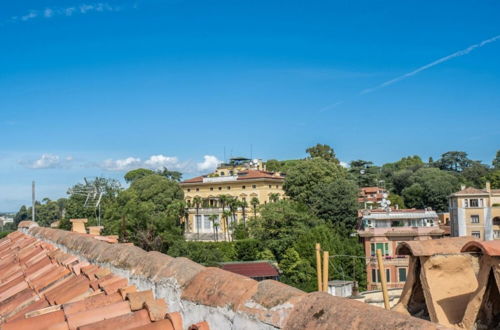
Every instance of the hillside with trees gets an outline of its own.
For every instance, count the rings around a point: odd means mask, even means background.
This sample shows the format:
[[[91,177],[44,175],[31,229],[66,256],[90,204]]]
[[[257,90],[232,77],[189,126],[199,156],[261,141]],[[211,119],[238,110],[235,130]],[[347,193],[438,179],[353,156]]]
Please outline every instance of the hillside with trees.
[[[89,218],[89,225],[96,225],[100,217],[104,228],[104,234],[118,235],[121,242],[131,242],[146,250],[157,250],[175,257],[184,256],[211,267],[226,261],[272,260],[278,264],[282,272],[281,281],[308,291],[314,290],[316,286],[314,244],[320,242],[323,249],[336,256],[331,266],[335,278],[348,280],[355,279],[364,287],[366,276],[362,259],[344,258],[339,255],[364,256],[363,248],[352,234],[356,228],[358,204],[357,199],[359,187],[372,186],[381,186],[390,191],[390,200],[400,207],[421,208],[430,207],[439,212],[447,210],[447,196],[458,190],[461,184],[483,188],[486,181],[490,181],[493,188],[500,189],[500,150],[496,154],[491,166],[468,158],[465,152],[454,151],[446,152],[436,161],[429,159],[426,163],[417,155],[405,157],[395,162],[378,166],[367,160],[353,160],[347,168],[341,166],[333,149],[327,145],[319,144],[307,149],[309,156],[303,159],[285,160],[268,160],[266,164],[268,170],[282,172],[286,175],[283,187],[289,198],[284,200],[272,199],[270,203],[262,204],[256,199],[245,203],[222,195],[225,211],[222,218],[227,221],[236,208],[242,207],[249,217],[248,221],[235,226],[232,240],[228,242],[201,242],[185,241],[183,233],[186,225],[187,209],[180,184],[181,173],[164,169],[160,171],[137,169],[125,174],[124,179],[129,185],[126,189],[116,180],[98,178],[91,182],[103,192],[100,209],[85,207],[85,196],[77,193],[83,187],[80,182],[68,189],[68,197],[53,201],[46,198],[36,204],[37,223],[42,226],[48,226],[58,220],[60,228],[70,229],[69,218]],[[31,207],[22,206],[15,216],[15,223],[31,219]],[[195,207],[203,207],[202,203],[194,201]]]

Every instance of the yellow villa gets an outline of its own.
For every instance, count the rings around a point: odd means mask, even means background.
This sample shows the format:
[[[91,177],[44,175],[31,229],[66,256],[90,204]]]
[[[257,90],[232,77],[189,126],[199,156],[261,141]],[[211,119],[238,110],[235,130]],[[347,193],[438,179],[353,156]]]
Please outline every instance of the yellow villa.
[[[284,197],[283,185],[284,177],[281,173],[266,171],[265,164],[260,160],[254,160],[243,158],[232,158],[229,162],[221,164],[213,173],[186,180],[180,183],[185,195],[185,200],[188,206],[188,213],[186,227],[186,240],[230,240],[232,226],[247,220],[251,216],[257,213],[258,205],[267,203]],[[229,199],[239,202],[230,206]]]
[[[462,186],[461,190],[451,195],[449,199],[451,230],[451,236],[472,236],[482,240],[495,240],[500,239],[500,189],[492,189],[488,181],[484,189],[479,189]]]

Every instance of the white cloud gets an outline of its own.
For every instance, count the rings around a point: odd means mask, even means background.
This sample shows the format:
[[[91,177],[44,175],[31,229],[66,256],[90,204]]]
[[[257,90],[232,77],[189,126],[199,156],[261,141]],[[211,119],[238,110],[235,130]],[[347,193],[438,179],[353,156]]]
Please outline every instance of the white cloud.
[[[199,171],[203,171],[214,170],[221,162],[216,156],[210,155],[205,155],[204,157],[204,161],[200,163],[197,163],[197,168]]]
[[[169,169],[178,169],[180,166],[179,161],[177,157],[173,157],[165,156],[160,154],[158,155],[152,155],[148,160],[144,161],[144,165],[149,168],[156,169],[168,168]]]
[[[101,167],[104,169],[112,171],[123,171],[141,167],[141,162],[140,158],[128,157],[129,158],[115,160],[109,159],[104,161]]]
[[[75,159],[71,156],[61,157],[61,156],[49,153],[44,153],[38,159],[34,160],[30,160],[20,161],[19,163],[23,165],[28,168],[35,169],[45,169],[58,168],[69,167],[71,162]]]
[[[11,22],[21,21],[25,22],[39,17],[48,19],[57,16],[65,16],[67,17],[72,16],[75,14],[85,14],[93,12],[105,12],[118,11],[121,9],[120,7],[112,6],[107,3],[94,3],[88,4],[84,3],[77,6],[72,7],[58,8],[46,8],[42,10],[30,10],[28,14],[21,16],[15,16],[11,17]]]

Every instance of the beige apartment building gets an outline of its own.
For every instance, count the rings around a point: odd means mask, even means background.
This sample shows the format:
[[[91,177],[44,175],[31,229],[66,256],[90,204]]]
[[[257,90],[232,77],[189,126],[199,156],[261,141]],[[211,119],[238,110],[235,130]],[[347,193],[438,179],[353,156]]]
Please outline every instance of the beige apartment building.
[[[284,198],[283,184],[284,176],[280,173],[266,171],[264,163],[260,160],[254,160],[243,158],[233,158],[227,163],[222,164],[212,173],[182,181],[180,184],[184,192],[186,202],[188,206],[188,213],[185,234],[187,240],[226,240],[230,238],[232,225],[245,221],[250,217],[258,213],[258,206],[276,200]],[[225,196],[237,200],[239,204],[231,215],[224,218],[223,211],[228,212],[229,207],[221,196]],[[251,203],[258,200],[258,205]]]
[[[462,186],[461,190],[451,195],[449,198],[450,222],[451,226],[451,236],[472,236],[484,240],[500,239],[500,189],[492,189],[488,181],[484,189],[480,189]]]

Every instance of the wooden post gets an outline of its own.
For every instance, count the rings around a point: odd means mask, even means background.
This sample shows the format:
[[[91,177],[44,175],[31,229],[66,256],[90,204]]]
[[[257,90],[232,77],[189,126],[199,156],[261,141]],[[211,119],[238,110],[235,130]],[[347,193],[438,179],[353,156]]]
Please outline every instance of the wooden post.
[[[329,252],[324,250],[323,255],[323,292],[328,292],[328,275],[329,257]]]
[[[320,252],[321,248],[320,243],[316,243],[316,259],[317,279],[318,291],[322,291],[323,287],[322,286],[322,281],[321,262],[321,256]]]
[[[377,249],[376,254],[377,254],[377,258],[379,271],[379,278],[381,283],[385,309],[390,310],[389,296],[388,295],[386,279],[386,275],[384,267],[382,255],[382,251],[379,249]]]

